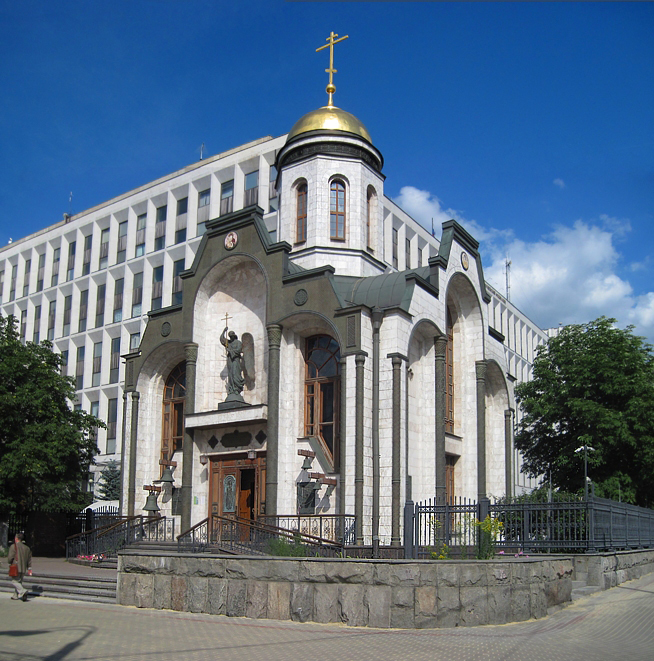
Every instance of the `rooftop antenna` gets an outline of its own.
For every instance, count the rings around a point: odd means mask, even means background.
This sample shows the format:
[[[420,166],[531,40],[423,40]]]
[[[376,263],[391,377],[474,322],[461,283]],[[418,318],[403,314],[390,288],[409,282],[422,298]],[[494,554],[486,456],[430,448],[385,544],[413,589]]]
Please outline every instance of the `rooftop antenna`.
[[[432,216],[431,223],[431,231],[432,237],[435,237],[434,220]]]
[[[200,160],[203,160],[203,152],[205,147],[205,143],[203,142],[200,147]]]
[[[506,288],[506,295],[507,301],[510,301],[510,268],[512,263],[509,259],[507,254],[505,261],[505,266]]]

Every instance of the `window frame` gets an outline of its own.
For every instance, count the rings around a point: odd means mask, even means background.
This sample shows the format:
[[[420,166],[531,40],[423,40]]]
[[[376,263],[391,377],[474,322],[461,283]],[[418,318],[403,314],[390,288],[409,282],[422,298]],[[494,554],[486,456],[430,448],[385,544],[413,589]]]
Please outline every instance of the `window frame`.
[[[347,202],[347,187],[344,180],[338,177],[336,177],[330,181],[329,195],[330,211],[330,239],[334,241],[346,241]],[[342,204],[340,201],[342,196]]]

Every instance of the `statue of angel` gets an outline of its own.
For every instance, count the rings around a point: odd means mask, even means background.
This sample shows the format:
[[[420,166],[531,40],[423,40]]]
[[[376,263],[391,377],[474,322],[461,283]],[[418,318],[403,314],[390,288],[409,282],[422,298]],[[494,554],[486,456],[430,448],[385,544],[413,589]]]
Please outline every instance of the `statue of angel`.
[[[228,331],[227,325],[221,334],[220,341],[225,348],[227,360],[227,374],[228,380],[227,387],[228,395],[226,401],[239,401],[243,403],[242,392],[246,383],[250,389],[254,384],[254,344],[252,335],[248,333],[242,334],[242,342],[234,331]]]

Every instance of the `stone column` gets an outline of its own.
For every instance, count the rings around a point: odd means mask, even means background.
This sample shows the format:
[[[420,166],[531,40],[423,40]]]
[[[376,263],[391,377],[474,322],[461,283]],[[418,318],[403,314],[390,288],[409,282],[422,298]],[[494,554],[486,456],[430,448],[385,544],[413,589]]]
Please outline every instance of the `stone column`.
[[[383,318],[383,312],[375,306],[372,311],[373,349],[372,364],[372,462],[372,485],[373,489],[372,498],[372,536],[373,558],[377,558],[379,554],[380,496],[380,456],[379,433],[379,394],[380,354],[380,329]]]
[[[402,372],[401,368],[404,357],[396,353],[388,355],[391,359],[393,372],[392,383],[392,477],[391,481],[392,489],[391,534],[391,546],[401,546],[400,531],[400,506],[401,484],[401,383]]]
[[[435,498],[437,503],[445,503],[446,497],[446,463],[445,442],[446,392],[446,359],[447,339],[445,335],[441,335],[434,338],[435,369]]]
[[[127,417],[128,407],[128,393],[124,391],[123,396],[122,426],[121,433],[121,454],[120,456],[121,486],[119,498],[119,514],[124,515],[123,508],[125,504],[124,491],[125,462],[126,456]]]
[[[513,460],[513,409],[505,409],[504,415],[505,423],[504,429],[505,435],[505,494],[507,498],[511,497],[513,494],[513,470],[512,466]]]
[[[193,432],[185,427],[182,454],[183,459],[181,497],[181,531],[187,531],[191,526],[192,491],[193,475]],[[195,399],[196,369],[198,350],[198,345],[194,343],[185,344],[186,366],[186,390],[184,406],[185,416],[195,413]]]
[[[347,425],[347,356],[342,356],[340,362],[340,383],[341,387],[340,394],[340,434],[339,457],[339,465],[338,469],[340,474],[339,491],[339,497],[340,501],[339,508],[339,512],[342,516],[346,514],[346,479]]]
[[[267,430],[266,479],[266,507],[265,514],[269,516],[277,515],[278,462],[279,412],[280,364],[280,349],[282,334],[282,326],[277,324],[268,324],[267,329],[269,351],[268,370],[268,407]]]
[[[355,506],[356,528],[356,545],[363,545],[363,497],[364,475],[363,465],[364,461],[364,367],[366,356],[363,352],[355,355],[356,373],[355,414],[356,419],[355,424]]]
[[[128,500],[127,513],[128,516],[135,516],[136,468],[138,422],[139,402],[140,394],[136,391],[131,393],[132,398],[131,407],[130,441],[129,456]]]
[[[478,500],[486,499],[486,406],[485,402],[486,392],[486,380],[487,364],[484,360],[475,362],[476,372],[476,392],[477,414],[477,464]]]

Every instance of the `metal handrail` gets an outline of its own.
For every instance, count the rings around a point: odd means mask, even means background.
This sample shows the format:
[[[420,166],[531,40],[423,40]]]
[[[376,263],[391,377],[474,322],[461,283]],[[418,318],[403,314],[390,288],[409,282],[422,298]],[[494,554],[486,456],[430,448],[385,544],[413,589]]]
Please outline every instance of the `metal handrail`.
[[[178,536],[178,551],[202,552],[213,546],[217,546],[223,551],[245,554],[274,554],[274,545],[280,541],[286,542],[297,551],[299,546],[307,553],[330,556],[336,556],[343,553],[343,543],[330,540],[254,520],[244,519],[237,517],[225,517],[213,514]]]

